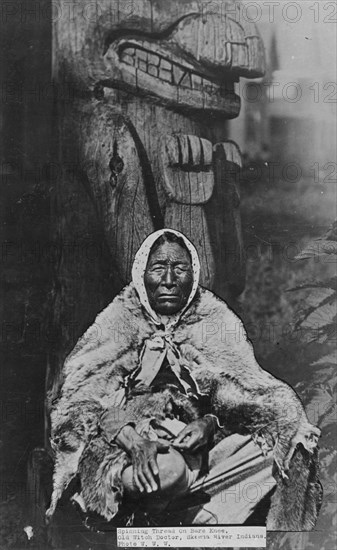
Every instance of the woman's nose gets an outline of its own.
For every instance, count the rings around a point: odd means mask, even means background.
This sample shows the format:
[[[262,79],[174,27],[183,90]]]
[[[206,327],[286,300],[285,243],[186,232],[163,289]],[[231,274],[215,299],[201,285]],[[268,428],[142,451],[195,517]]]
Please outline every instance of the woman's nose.
[[[165,285],[169,287],[174,285],[174,275],[173,270],[171,266],[168,266],[165,272],[164,279],[163,281]]]

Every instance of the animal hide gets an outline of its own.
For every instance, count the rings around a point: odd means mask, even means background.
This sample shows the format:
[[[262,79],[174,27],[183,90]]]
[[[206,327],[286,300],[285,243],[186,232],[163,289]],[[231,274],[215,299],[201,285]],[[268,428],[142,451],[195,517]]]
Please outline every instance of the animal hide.
[[[317,516],[320,489],[317,478],[317,441],[320,431],[309,423],[300,400],[290,386],[262,369],[256,361],[251,343],[247,339],[242,323],[223,301],[207,290],[199,287],[195,297],[173,330],[171,337],[180,354],[180,367],[187,367],[199,386],[200,391],[209,395],[213,414],[218,416],[225,433],[251,434],[258,444],[273,450],[275,473],[278,483],[267,522],[269,529],[311,529]],[[52,516],[58,500],[73,477],[78,474],[81,478],[82,492],[87,508],[96,511],[109,520],[116,514],[123,492],[120,476],[122,470],[129,461],[127,455],[115,445],[108,444],[102,432],[102,419],[107,412],[115,411],[115,433],[127,422],[133,421],[139,433],[148,433],[150,418],[159,418],[164,409],[165,392],[152,398],[152,402],[132,400],[125,405],[123,398],[126,379],[139,365],[139,357],[145,341],[154,337],[158,329],[142,306],[134,287],[130,283],[96,319],[95,323],[87,330],[65,362],[63,386],[51,412],[52,428],[51,441],[55,454],[54,486],[51,505],[47,515]],[[185,421],[192,420],[194,414],[191,410]]]

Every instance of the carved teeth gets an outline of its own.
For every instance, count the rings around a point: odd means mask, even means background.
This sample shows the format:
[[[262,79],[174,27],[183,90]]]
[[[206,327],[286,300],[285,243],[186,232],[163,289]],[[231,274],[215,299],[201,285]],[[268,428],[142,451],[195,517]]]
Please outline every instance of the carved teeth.
[[[158,68],[156,66],[152,65],[148,65],[147,72],[148,74],[157,78],[158,78]]]
[[[165,70],[170,71],[172,71],[172,63],[162,58],[160,63],[160,67]]]
[[[139,69],[144,72],[147,72],[147,64],[145,60],[137,58],[138,66]]]
[[[194,73],[191,74],[192,84],[192,88],[198,90],[202,90],[203,82],[202,78],[198,75]]]
[[[170,71],[165,70],[160,67],[159,72],[159,78],[166,81],[171,83],[172,81],[172,72]]]
[[[133,66],[135,63],[135,50],[132,48],[127,48],[122,52],[121,57],[121,59],[123,62]]]
[[[137,58],[141,60],[147,61],[148,57],[148,53],[145,51],[141,49],[137,49],[136,52]]]
[[[191,76],[192,75],[188,72],[187,71],[179,83],[180,86],[189,88],[191,89],[192,87]]]
[[[122,58],[121,58],[123,62],[129,65],[132,65],[132,67],[135,63],[135,58],[131,56],[129,56],[125,54],[123,54]]]
[[[150,53],[148,55],[148,63],[155,66],[159,66],[160,62],[160,57],[157,55]]]
[[[185,68],[158,55],[140,48],[127,47],[120,53],[120,60],[128,65],[135,66],[141,71],[166,82],[181,87],[206,92],[212,96],[222,90],[217,85],[212,83],[208,80],[193,72],[189,68]]]
[[[123,50],[122,55],[126,54],[132,56],[134,56],[135,52],[135,49],[133,48],[127,48]]]
[[[185,73],[185,69],[184,71],[180,66],[174,64],[173,67],[173,71],[174,83],[177,84],[181,81]]]

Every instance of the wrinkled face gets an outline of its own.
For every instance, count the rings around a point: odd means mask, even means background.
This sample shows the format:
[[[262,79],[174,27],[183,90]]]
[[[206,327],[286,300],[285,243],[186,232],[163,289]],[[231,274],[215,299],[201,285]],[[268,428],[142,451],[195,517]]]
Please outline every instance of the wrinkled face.
[[[151,253],[149,258],[144,276],[144,281],[150,305],[155,312],[164,315],[168,315],[173,314],[181,310],[186,304],[193,285],[193,274],[191,262],[188,252],[177,243],[164,243]]]

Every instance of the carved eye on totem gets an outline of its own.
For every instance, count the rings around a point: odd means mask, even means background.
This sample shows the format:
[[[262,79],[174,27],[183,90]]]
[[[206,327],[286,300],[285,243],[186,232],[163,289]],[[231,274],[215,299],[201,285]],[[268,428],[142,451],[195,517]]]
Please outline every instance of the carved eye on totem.
[[[117,179],[118,175],[122,172],[124,168],[124,164],[123,159],[119,156],[117,143],[115,140],[113,147],[113,155],[110,160],[109,163],[109,167],[111,172],[110,181],[111,186],[115,186],[117,183]]]

